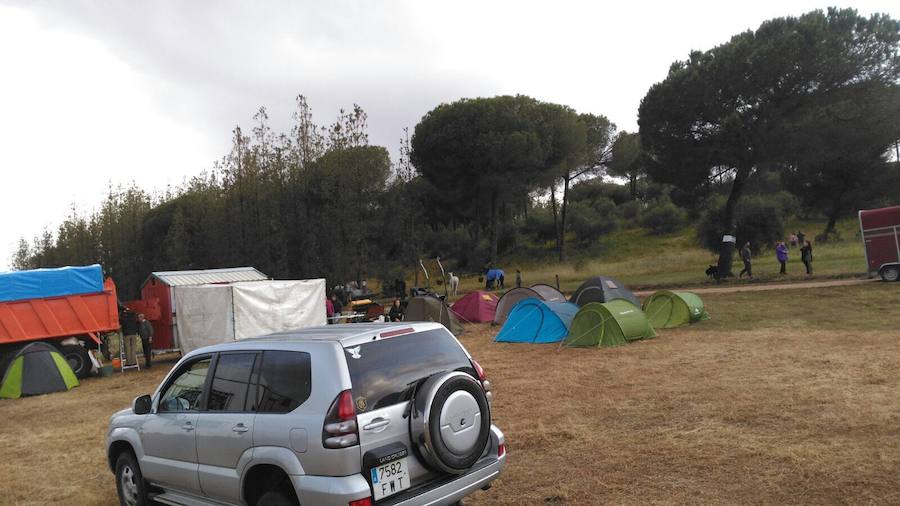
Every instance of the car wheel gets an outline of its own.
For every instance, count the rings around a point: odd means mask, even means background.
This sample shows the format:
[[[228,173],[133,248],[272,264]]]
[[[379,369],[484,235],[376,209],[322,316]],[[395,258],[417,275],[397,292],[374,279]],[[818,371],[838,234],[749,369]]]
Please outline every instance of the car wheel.
[[[287,494],[280,490],[272,490],[260,497],[256,504],[258,506],[296,506],[297,503]]]
[[[149,504],[147,496],[147,487],[144,481],[138,464],[134,456],[129,452],[124,452],[118,458],[116,462],[116,483],[120,506],[145,506]]]
[[[82,345],[64,345],[60,347],[60,352],[72,369],[78,379],[85,379],[91,372],[92,366],[87,350]]]
[[[900,268],[893,266],[882,269],[881,276],[884,281],[896,282],[900,277]]]
[[[465,473],[482,455],[490,439],[490,408],[482,385],[468,374],[461,372],[452,372],[432,376],[418,388],[413,404],[414,414],[410,418],[410,431],[415,450],[429,466],[436,470],[451,474]]]

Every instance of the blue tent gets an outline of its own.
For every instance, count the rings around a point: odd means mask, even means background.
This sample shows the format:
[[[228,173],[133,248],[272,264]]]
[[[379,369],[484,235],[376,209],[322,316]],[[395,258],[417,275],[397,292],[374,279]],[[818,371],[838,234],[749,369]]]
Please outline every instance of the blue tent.
[[[568,302],[544,301],[534,298],[528,298],[517,303],[509,314],[505,323],[496,337],[495,341],[502,342],[551,343],[562,341],[567,336],[569,327],[575,315],[579,309],[578,305]]]

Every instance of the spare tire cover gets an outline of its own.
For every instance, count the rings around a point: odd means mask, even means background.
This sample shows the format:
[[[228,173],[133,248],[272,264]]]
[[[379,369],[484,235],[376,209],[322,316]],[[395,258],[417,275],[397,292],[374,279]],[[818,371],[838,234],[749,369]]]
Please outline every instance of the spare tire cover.
[[[424,463],[436,470],[460,475],[477,462],[485,450],[490,437],[490,407],[481,384],[468,374],[461,372],[449,372],[435,375],[426,380],[417,390],[410,418],[411,442]]]

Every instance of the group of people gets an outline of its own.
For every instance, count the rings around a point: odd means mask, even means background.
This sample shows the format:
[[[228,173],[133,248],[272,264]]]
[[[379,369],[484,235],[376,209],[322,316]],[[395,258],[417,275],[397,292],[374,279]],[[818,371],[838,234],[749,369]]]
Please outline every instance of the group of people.
[[[800,258],[806,269],[806,275],[812,275],[813,249],[810,241],[805,240],[805,236],[801,231],[796,234],[791,234],[789,239],[791,247],[795,248],[800,245]],[[752,253],[750,241],[747,241],[739,252],[744,265],[744,269],[740,271],[739,278],[746,274],[752,279]],[[777,243],[775,250],[776,258],[780,265],[780,274],[784,276],[787,272],[787,264],[789,257],[789,247],[783,240]]]
[[[122,333],[122,344],[124,345],[126,365],[133,365],[137,364],[136,353],[136,341],[140,339],[146,368],[152,368],[152,351],[153,329],[151,323],[146,319],[144,314],[136,313],[128,309],[126,309],[120,312],[120,321]]]

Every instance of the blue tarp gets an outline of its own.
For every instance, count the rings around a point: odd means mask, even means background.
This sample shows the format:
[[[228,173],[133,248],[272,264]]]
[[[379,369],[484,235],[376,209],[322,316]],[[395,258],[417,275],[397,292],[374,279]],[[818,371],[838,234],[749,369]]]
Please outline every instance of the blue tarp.
[[[517,303],[509,314],[505,323],[496,337],[494,341],[503,342],[549,343],[559,342],[567,336],[571,323],[579,309],[578,305],[568,302],[544,301],[533,298],[528,298]]]
[[[88,266],[83,266],[8,272],[0,273],[0,302],[70,295],[88,293],[95,293],[103,291],[103,274],[100,265],[95,264]]]
[[[503,270],[494,268],[496,269],[491,269],[487,271],[486,276],[487,281],[494,281],[499,280],[501,276],[505,278],[505,274]]]

